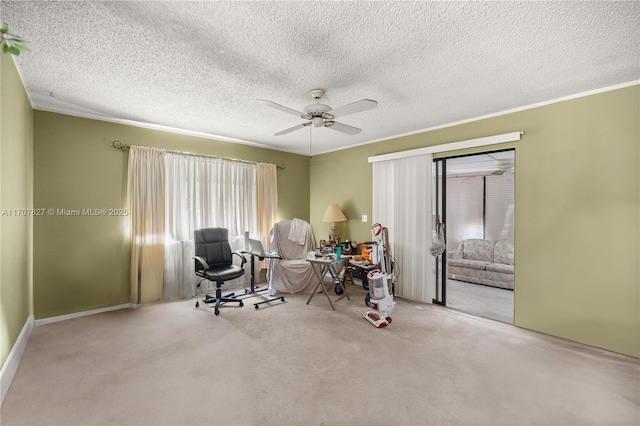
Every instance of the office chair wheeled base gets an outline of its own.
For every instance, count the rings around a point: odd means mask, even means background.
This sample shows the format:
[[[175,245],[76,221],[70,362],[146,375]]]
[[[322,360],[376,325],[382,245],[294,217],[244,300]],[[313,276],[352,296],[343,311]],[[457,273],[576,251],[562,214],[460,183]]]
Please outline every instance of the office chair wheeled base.
[[[230,293],[222,296],[220,288],[216,288],[216,296],[205,295],[204,299],[202,301],[206,304],[211,304],[215,303],[214,312],[216,316],[220,314],[219,307],[223,304],[229,302],[235,302],[239,303],[239,307],[243,307],[244,305],[243,301],[235,297],[235,293]],[[200,303],[196,302],[196,307],[198,307]]]

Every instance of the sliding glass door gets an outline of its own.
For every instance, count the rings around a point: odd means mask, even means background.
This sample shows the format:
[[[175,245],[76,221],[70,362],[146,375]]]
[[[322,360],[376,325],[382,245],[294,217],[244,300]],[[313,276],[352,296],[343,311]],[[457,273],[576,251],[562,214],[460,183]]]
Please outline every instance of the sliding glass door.
[[[446,251],[433,258],[436,287],[433,303],[438,304],[486,318],[512,324],[513,320],[515,276],[514,222],[515,204],[514,190],[515,166],[515,150],[510,149],[445,158],[434,159],[432,169],[432,229],[443,228]],[[447,252],[455,252],[454,259],[447,260]],[[478,262],[486,264],[481,269]]]

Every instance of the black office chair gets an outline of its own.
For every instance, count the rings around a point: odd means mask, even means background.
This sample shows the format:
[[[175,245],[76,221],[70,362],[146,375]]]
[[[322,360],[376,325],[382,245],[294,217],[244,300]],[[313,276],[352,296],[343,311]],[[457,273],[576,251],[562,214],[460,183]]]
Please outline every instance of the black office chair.
[[[198,288],[205,279],[216,283],[216,293],[215,297],[211,296],[205,294],[204,303],[215,303],[215,315],[219,315],[219,309],[220,305],[226,302],[237,302],[241,308],[244,303],[232,293],[222,296],[221,286],[226,281],[241,277],[245,272],[243,267],[246,261],[246,259],[238,253],[232,251],[228,239],[228,230],[224,228],[205,228],[194,231],[195,249],[195,271],[196,275],[203,278],[198,284]],[[241,258],[241,265],[237,266],[232,263],[233,254]],[[196,302],[197,308],[200,302]]]

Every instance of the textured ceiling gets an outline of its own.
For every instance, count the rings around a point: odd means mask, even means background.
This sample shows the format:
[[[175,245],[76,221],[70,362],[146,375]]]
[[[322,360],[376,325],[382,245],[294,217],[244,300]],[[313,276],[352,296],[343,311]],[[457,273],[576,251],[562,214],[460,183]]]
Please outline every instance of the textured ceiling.
[[[323,2],[189,2],[71,2],[1,1],[1,20],[28,42],[29,50],[15,59],[33,108],[126,123],[163,126],[305,155],[327,152],[615,85],[640,80],[640,2]],[[299,111],[312,100],[308,92],[316,87],[327,91],[322,102],[335,108],[365,98],[379,101],[376,109],[341,117],[338,121],[363,130],[352,137],[329,128],[305,128],[280,137],[273,133],[304,123],[303,119],[263,105],[257,99],[266,99]]]

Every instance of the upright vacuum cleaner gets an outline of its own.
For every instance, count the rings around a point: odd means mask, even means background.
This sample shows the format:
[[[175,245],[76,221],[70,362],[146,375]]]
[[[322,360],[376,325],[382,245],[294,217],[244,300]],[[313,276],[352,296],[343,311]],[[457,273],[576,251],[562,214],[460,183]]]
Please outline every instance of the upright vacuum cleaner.
[[[374,309],[365,312],[364,317],[366,319],[377,328],[383,328],[390,324],[392,320],[390,316],[395,305],[393,298],[393,291],[390,291],[394,286],[393,264],[388,243],[388,230],[377,222],[372,228],[372,234],[374,238],[372,253],[372,257],[373,263],[378,265],[379,269],[375,269],[369,272],[367,276],[369,285],[369,293],[365,299],[366,304]]]

